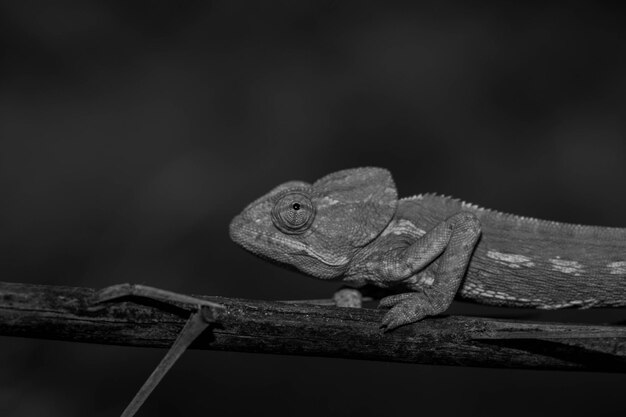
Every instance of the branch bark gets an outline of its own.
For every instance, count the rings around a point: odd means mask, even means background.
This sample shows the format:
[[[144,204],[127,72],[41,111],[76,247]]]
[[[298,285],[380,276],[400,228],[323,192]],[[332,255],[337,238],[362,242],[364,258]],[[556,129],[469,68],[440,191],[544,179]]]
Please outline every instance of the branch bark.
[[[226,311],[217,317],[218,323],[203,333],[190,347],[200,349],[331,357],[429,364],[509,368],[576,370],[613,372],[626,372],[626,327],[532,322],[456,316],[432,318],[385,334],[378,329],[384,311],[370,309],[356,309],[200,296],[226,306]],[[168,348],[184,325],[189,313],[176,307],[142,300],[130,300],[112,304],[99,311],[87,310],[96,291],[89,288],[0,283],[0,335],[29,337],[94,343]]]

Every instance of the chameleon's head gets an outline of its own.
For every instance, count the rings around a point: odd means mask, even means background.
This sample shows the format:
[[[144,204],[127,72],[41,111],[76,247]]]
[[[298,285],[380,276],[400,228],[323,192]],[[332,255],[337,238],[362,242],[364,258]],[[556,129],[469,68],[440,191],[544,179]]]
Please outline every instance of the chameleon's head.
[[[377,237],[391,221],[397,206],[397,192],[390,173],[382,168],[358,168],[340,171],[329,175],[311,184],[299,181],[293,181],[282,184],[249,205],[230,223],[230,235],[235,242],[256,255],[291,267],[318,278],[329,279],[341,276],[356,252]]]

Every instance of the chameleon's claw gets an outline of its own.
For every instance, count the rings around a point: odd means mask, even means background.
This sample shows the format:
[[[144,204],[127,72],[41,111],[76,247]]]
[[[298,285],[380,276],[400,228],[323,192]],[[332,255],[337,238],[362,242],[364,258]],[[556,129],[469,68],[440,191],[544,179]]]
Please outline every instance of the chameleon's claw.
[[[391,307],[391,309],[386,313],[381,322],[381,328],[385,331],[389,331],[401,326],[419,321],[427,316],[435,314],[434,313],[422,293],[404,293],[383,298],[378,307]]]
[[[380,325],[380,329],[384,332],[387,332],[396,329],[401,326],[405,324],[407,324],[393,317],[389,317],[389,315],[385,315]]]

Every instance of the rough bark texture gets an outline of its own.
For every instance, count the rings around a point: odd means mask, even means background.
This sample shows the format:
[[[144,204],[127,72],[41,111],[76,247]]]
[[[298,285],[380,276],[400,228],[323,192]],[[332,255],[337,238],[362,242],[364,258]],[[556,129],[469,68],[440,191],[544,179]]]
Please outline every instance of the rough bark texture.
[[[218,317],[218,323],[210,328],[193,344],[191,348],[297,355],[306,355],[428,364],[498,367],[626,372],[626,327],[527,322],[465,317],[449,317],[433,318],[384,334],[378,329],[384,311],[369,309],[354,309],[210,297],[202,297],[226,305],[227,311]],[[140,300],[114,303],[99,311],[87,310],[95,290],[87,288],[0,283],[0,334],[5,335],[131,346],[169,347],[183,326],[188,313],[176,307],[153,304]]]

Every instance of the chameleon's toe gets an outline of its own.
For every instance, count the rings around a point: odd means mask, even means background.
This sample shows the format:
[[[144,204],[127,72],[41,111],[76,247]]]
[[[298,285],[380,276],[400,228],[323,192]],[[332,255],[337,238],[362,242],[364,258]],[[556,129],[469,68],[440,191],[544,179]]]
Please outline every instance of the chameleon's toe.
[[[393,330],[405,324],[408,324],[401,315],[392,313],[390,311],[384,316],[381,322],[380,327],[384,332],[388,331]]]
[[[387,297],[381,300],[380,306],[385,307],[392,307],[384,316],[381,323],[381,328],[387,331],[392,330],[400,326],[416,322],[421,320],[426,316],[431,315],[428,304],[419,293],[405,293]]]
[[[382,298],[380,302],[379,303],[378,308],[389,308],[394,306],[400,302],[407,299],[412,297],[413,293],[400,293],[402,294],[398,294],[389,296]]]

